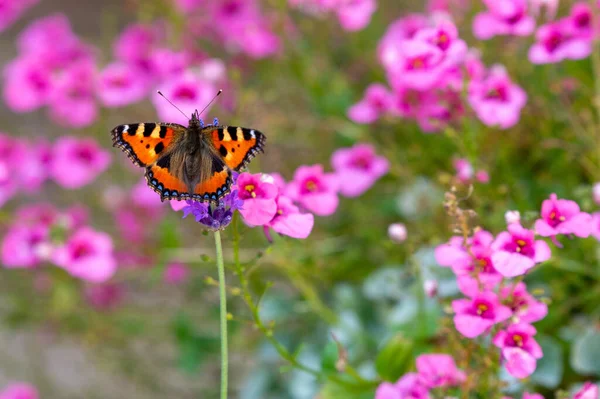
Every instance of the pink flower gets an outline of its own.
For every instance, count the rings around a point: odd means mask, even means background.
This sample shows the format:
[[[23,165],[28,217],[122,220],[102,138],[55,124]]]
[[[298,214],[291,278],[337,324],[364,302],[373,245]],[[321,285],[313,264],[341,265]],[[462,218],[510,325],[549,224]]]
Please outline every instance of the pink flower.
[[[592,197],[593,195],[593,199],[596,204],[600,205],[600,182],[596,183],[595,183],[592,190],[593,192]]]
[[[101,72],[98,87],[98,96],[105,107],[120,107],[135,103],[143,99],[148,92],[148,82],[138,70],[133,68],[127,64],[116,62],[109,65]]]
[[[314,216],[310,213],[301,213],[298,207],[294,205],[291,199],[283,195],[279,195],[276,199],[277,209],[274,218],[264,226],[265,236],[271,241],[268,228],[271,227],[275,231],[280,234],[289,236],[293,238],[303,239],[308,237],[310,234],[314,225]]]
[[[391,109],[393,99],[392,95],[384,85],[378,84],[372,84],[367,89],[364,97],[361,101],[349,108],[348,113],[348,117],[353,121],[357,123],[363,123],[367,124],[372,123]]]
[[[524,392],[522,399],[544,399],[544,398],[541,394],[533,393],[533,394],[526,392]]]
[[[54,146],[54,158],[51,164],[50,174],[55,181],[64,188],[73,189],[79,188],[88,184],[94,180],[98,175],[108,168],[110,161],[110,156],[108,152],[100,148],[93,139],[80,139],[66,136],[57,140]]]
[[[551,194],[548,200],[542,202],[541,219],[536,220],[535,225],[536,233],[543,237],[553,237],[559,234],[572,234],[578,237],[584,238],[589,236],[592,230],[591,215],[580,211],[579,205],[574,201],[562,199],[557,199],[556,194]]]
[[[500,292],[500,297],[503,303],[509,307],[513,314],[513,320],[517,322],[532,323],[543,319],[548,314],[548,308],[546,304],[537,300],[527,291],[525,283],[519,282],[513,289],[513,285],[502,288]]]
[[[524,274],[536,264],[550,259],[551,254],[550,249],[544,241],[534,239],[535,231],[524,229],[520,224],[512,223],[507,228],[508,232],[501,232],[497,237],[492,246],[495,252],[491,257],[497,271],[505,277],[514,277]]]
[[[388,237],[393,241],[397,243],[401,243],[405,241],[407,237],[407,230],[404,224],[400,223],[393,223],[388,226]]]
[[[509,225],[513,223],[519,223],[519,225],[521,220],[520,211],[510,210],[505,212],[505,220],[507,225]]]
[[[152,73],[150,61],[150,55],[152,51],[158,44],[161,38],[158,28],[154,25],[135,24],[131,24],[127,26],[116,40],[113,47],[113,51],[116,58],[137,67],[141,71],[148,73]]]
[[[475,295],[470,299],[460,299],[452,301],[452,307],[455,313],[454,322],[456,329],[463,335],[468,338],[474,338],[484,333],[495,324],[507,320],[511,315],[510,309],[500,303],[496,294],[488,291]]]
[[[377,7],[375,0],[352,0],[350,1],[341,1],[336,10],[342,28],[349,31],[357,31],[362,29],[368,25],[371,19],[372,14],[374,13]]]
[[[1,6],[0,13],[0,32],[2,32],[11,26],[16,20],[20,18],[22,14],[34,5],[38,3],[39,0],[5,0]]]
[[[382,176],[386,174],[389,168],[389,163],[385,157],[377,155],[373,146],[366,144],[357,144],[352,147],[337,150],[332,156],[331,162],[338,180],[339,192],[343,195],[349,197],[356,197],[362,194],[367,190]]]
[[[5,268],[30,268],[38,266],[41,263],[46,252],[44,249],[49,247],[50,237],[48,227],[39,225],[35,226],[16,225],[9,229],[2,242],[1,251],[2,262]]]
[[[536,368],[536,360],[543,356],[542,349],[533,337],[536,333],[536,329],[531,325],[523,323],[509,325],[506,330],[499,331],[493,339],[494,345],[501,349],[505,366],[508,372],[515,377],[520,378],[526,378],[532,374]]]
[[[591,223],[592,227],[591,235],[593,235],[596,239],[600,241],[600,212],[595,212],[597,213],[592,214],[592,219]]]
[[[584,38],[592,39],[593,31],[592,20],[593,22],[593,14],[589,5],[583,2],[576,2],[572,7],[569,16],[568,16],[562,20],[567,24],[568,31],[571,35]]]
[[[0,399],[37,399],[39,398],[37,389],[33,386],[27,383],[19,382],[13,382],[6,387],[0,394]]]
[[[430,395],[426,386],[423,382],[420,375],[416,373],[407,373],[397,381],[395,385],[400,395],[400,399],[430,399]]]
[[[113,310],[123,301],[125,294],[125,287],[122,285],[114,283],[105,283],[103,284],[96,284],[87,286],[84,293],[87,301],[89,302],[91,306],[98,310],[105,311]]]
[[[388,382],[382,382],[378,387],[375,394],[375,399],[403,399],[400,393],[395,385]]]
[[[250,226],[260,226],[269,223],[274,217],[277,211],[276,197],[278,193],[277,187],[270,183],[263,181],[260,174],[241,173],[238,177],[237,181],[238,193],[238,197],[244,201],[243,207],[239,211],[246,223]]]
[[[308,210],[320,216],[328,216],[334,213],[337,208],[339,201],[337,194],[338,190],[338,182],[335,175],[324,173],[322,165],[313,165],[311,166],[301,166],[296,170],[293,181],[289,182],[286,188],[286,195],[300,204]]]
[[[458,30],[454,23],[448,19],[441,19],[434,27],[421,29],[414,35],[415,39],[423,40],[432,44],[439,48],[444,53],[443,67],[447,69],[457,66],[465,60],[467,53],[467,46],[465,42],[458,37]]]
[[[385,34],[378,45],[378,56],[382,64],[387,71],[394,70],[400,61],[402,56],[402,51],[401,46],[404,41],[413,37],[419,30],[428,26],[429,22],[426,16],[422,14],[408,14],[408,15],[395,21],[389,25]]]
[[[116,271],[117,265],[113,252],[113,245],[111,237],[105,233],[95,231],[87,227],[83,227],[76,231],[61,248],[57,248],[53,256],[54,262],[75,277],[92,282],[98,283],[106,281],[112,277]]]
[[[444,53],[437,45],[414,38],[402,42],[400,46],[400,58],[393,68],[388,69],[388,78],[394,88],[397,88],[402,86],[418,90],[427,90],[432,88],[440,82],[446,71],[442,62],[444,57]]]
[[[417,357],[416,362],[416,367],[420,378],[423,384],[429,388],[434,388],[458,385],[466,379],[465,373],[457,368],[453,358],[449,355],[443,354],[425,354]]]
[[[456,177],[460,182],[465,183],[469,183],[473,179],[475,171],[474,171],[473,167],[467,159],[462,158],[454,160],[453,164],[456,171]]]
[[[29,112],[46,105],[52,89],[51,72],[35,58],[31,57],[22,57],[14,60],[7,64],[4,70],[4,88],[3,93],[4,101],[11,110],[15,112]]]
[[[182,283],[189,278],[189,270],[187,266],[183,264],[179,263],[171,263],[166,266],[164,271],[163,276],[164,281],[168,284],[174,285],[178,285]]]
[[[573,397],[573,399],[598,399],[599,395],[599,390],[598,385],[594,384],[590,382],[586,382],[581,388],[581,389],[576,392]]]
[[[197,74],[191,71],[188,71],[178,76],[171,78],[163,83],[160,88],[164,95],[187,115],[191,115],[196,109],[205,107],[213,97],[217,91],[214,85],[210,82],[200,79]],[[163,98],[157,95],[151,97],[152,101],[161,120],[166,120],[186,124],[190,121]]]
[[[535,20],[527,14],[527,0],[482,0],[487,5],[488,10],[476,15],[473,22],[473,32],[476,38],[482,40],[486,40],[498,35],[505,35],[526,36],[532,33],[535,28]]]
[[[564,20],[547,24],[540,27],[536,33],[536,41],[529,50],[528,56],[530,61],[535,64],[543,64],[560,62],[566,59],[577,60],[586,58],[592,53],[592,42],[588,37],[576,36],[572,34],[566,22]]]
[[[524,90],[512,82],[508,76],[504,68],[498,67],[490,69],[487,76],[480,80],[472,80],[469,85],[469,90],[468,99],[471,106],[474,110],[481,121],[488,126],[497,126],[503,129],[509,128],[515,125],[520,119],[520,113],[527,100],[527,96]]]

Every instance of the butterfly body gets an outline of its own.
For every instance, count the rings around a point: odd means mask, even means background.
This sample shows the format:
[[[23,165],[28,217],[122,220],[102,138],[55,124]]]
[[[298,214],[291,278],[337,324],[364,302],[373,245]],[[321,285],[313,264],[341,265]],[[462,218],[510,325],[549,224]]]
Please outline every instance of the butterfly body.
[[[263,152],[266,137],[257,130],[239,127],[226,126],[202,125],[196,111],[190,120],[188,127],[172,123],[140,123],[120,125],[112,130],[113,145],[124,151],[134,164],[146,169],[146,179],[149,186],[161,196],[161,200],[170,199],[180,200],[217,201],[229,192],[232,182],[232,172],[242,170],[258,152]]]

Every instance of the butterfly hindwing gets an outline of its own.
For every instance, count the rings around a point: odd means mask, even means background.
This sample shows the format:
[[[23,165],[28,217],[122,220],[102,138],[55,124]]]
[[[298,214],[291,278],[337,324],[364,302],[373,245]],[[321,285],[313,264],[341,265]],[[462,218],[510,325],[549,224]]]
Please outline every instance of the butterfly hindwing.
[[[215,148],[230,169],[238,171],[246,166],[253,157],[259,152],[263,152],[266,139],[262,133],[253,129],[230,126],[221,126],[219,127],[208,127],[204,130],[210,135]]]
[[[177,124],[155,123],[137,123],[121,125],[112,130],[112,134],[113,146],[117,147],[124,151],[134,164],[141,167],[146,167],[155,163],[171,144],[175,138],[184,133],[186,129],[185,127]]]

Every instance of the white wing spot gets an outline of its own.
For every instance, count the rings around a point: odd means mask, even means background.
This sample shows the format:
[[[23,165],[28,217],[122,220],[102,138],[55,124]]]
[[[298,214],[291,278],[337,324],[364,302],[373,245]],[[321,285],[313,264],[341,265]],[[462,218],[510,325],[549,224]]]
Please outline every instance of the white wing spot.
[[[250,130],[250,134],[252,138],[255,138],[255,131],[254,130]]]
[[[123,129],[123,133],[124,133],[128,131],[129,125],[122,125],[124,126]]]

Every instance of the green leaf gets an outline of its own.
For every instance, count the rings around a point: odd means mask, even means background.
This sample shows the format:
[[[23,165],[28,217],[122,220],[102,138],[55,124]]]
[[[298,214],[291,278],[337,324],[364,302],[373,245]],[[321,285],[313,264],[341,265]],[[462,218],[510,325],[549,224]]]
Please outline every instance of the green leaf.
[[[397,334],[388,341],[379,353],[375,362],[375,366],[378,373],[384,380],[395,381],[402,375],[406,373],[412,362],[412,349],[414,342],[410,339],[405,338],[402,334]]]
[[[327,383],[323,388],[318,397],[322,399],[373,399],[374,395],[374,388],[368,387],[361,388],[352,386],[341,385],[334,383]]]
[[[595,331],[590,329],[576,339],[572,348],[570,360],[571,365],[574,370],[581,374],[588,375],[586,374],[600,375],[600,331]]]
[[[538,385],[551,389],[556,388],[562,380],[563,372],[563,351],[559,341],[550,336],[542,335],[538,337],[538,341],[542,349],[544,356],[538,360],[537,367],[534,373],[531,377],[531,381]]]
[[[328,372],[336,372],[336,368],[335,366],[337,361],[339,357],[338,347],[334,341],[329,341],[325,347],[322,354],[321,361],[322,370]]]

